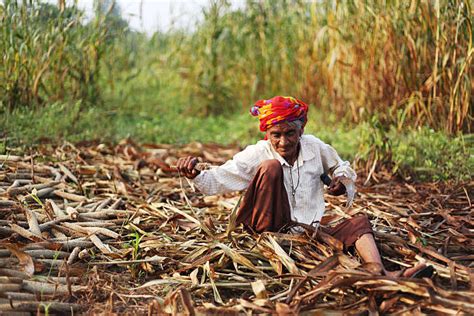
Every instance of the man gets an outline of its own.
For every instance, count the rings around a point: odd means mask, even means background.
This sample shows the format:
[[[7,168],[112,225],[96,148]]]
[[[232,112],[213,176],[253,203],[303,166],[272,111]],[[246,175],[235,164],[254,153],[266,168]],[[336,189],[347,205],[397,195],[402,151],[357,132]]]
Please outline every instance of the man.
[[[215,194],[242,190],[246,191],[237,215],[237,224],[241,224],[258,233],[265,231],[279,231],[293,225],[311,226],[316,230],[324,212],[324,188],[320,176],[326,173],[332,173],[333,179],[327,191],[333,195],[345,194],[345,187],[342,183],[343,178],[355,182],[356,174],[348,162],[341,159],[333,148],[312,135],[303,135],[304,127],[307,121],[308,106],[300,100],[290,97],[277,96],[268,100],[258,100],[251,110],[251,114],[258,117],[260,121],[260,130],[265,133],[265,139],[247,147],[223,165],[214,169],[201,172],[195,169],[197,161],[195,157],[180,158],[177,163],[178,171],[193,181],[196,187],[205,194]],[[342,242],[345,248],[354,247],[365,262],[380,264],[381,271],[388,275],[408,277],[416,275],[426,276],[424,263],[404,271],[387,272],[384,268],[373,235],[371,225],[366,216],[357,216],[343,222],[332,228],[326,228],[325,231]]]

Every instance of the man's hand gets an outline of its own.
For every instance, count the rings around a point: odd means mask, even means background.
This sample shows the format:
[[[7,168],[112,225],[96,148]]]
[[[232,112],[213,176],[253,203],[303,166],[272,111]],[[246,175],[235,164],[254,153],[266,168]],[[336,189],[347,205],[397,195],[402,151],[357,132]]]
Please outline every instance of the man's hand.
[[[177,162],[176,167],[178,171],[186,177],[190,179],[194,179],[200,172],[199,170],[195,169],[196,164],[198,163],[198,159],[195,157],[189,156],[185,158],[180,158]]]
[[[342,176],[338,176],[333,178],[328,188],[327,192],[331,195],[338,196],[343,194],[346,192],[346,188],[342,182],[341,181],[342,178],[346,178]]]

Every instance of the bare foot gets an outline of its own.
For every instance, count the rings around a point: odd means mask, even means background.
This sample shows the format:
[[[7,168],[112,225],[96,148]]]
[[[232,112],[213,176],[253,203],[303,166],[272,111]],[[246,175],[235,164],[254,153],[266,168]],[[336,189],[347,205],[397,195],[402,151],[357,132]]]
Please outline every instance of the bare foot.
[[[415,266],[404,270],[392,271],[385,271],[385,274],[390,277],[397,278],[401,277],[408,278],[412,276],[417,272],[425,268],[426,266],[426,264],[424,263],[420,263]]]

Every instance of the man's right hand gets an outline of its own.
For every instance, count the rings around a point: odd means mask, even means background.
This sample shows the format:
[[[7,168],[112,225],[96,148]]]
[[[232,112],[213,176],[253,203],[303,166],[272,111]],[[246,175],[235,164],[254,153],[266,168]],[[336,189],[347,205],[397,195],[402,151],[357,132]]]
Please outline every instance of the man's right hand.
[[[186,177],[190,179],[194,179],[200,172],[199,170],[195,169],[196,164],[198,163],[198,159],[197,158],[192,156],[189,156],[184,158],[180,158],[177,162],[176,167],[178,171]]]
[[[338,176],[333,178],[328,188],[327,192],[331,195],[338,196],[343,194],[346,193],[346,188],[342,182],[341,183],[341,178],[342,180],[343,176]]]

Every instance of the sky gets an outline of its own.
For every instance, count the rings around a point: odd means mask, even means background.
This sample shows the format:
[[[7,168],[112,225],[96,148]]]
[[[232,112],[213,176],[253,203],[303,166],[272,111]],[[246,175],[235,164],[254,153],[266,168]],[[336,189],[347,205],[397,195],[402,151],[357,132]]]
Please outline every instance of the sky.
[[[202,16],[202,8],[208,5],[209,0],[116,0],[121,9],[122,17],[128,21],[131,28],[135,30],[146,32],[148,34],[152,34],[157,30],[166,31],[172,26],[183,28],[191,28],[199,17]],[[84,9],[88,15],[92,15],[94,0],[77,0],[79,7]],[[244,6],[245,0],[231,0],[232,7],[236,8]],[[49,0],[49,2],[58,2],[54,0]],[[140,6],[142,7],[141,13]]]

